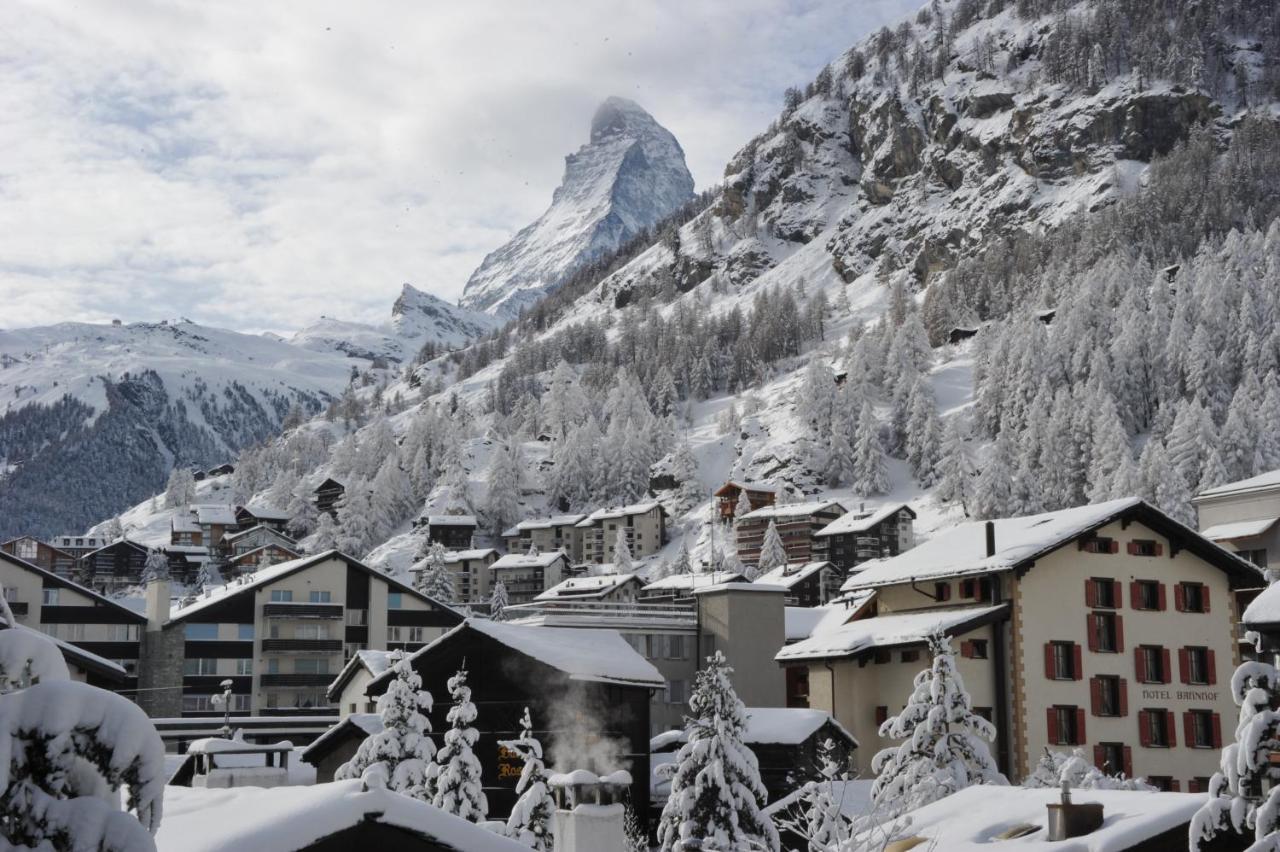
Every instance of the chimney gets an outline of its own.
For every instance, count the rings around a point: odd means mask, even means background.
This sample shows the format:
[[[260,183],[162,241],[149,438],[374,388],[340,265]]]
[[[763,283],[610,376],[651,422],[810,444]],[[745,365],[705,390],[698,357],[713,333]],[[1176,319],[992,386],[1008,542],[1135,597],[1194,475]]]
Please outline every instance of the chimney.
[[[1076,803],[1071,801],[1069,781],[1064,779],[1061,783],[1061,802],[1047,804],[1048,815],[1047,840],[1054,842],[1061,841],[1090,834],[1102,826],[1104,819],[1104,806],[1100,803]]]
[[[985,524],[986,556],[990,557],[994,556],[996,551],[995,534],[995,527],[993,521],[988,520]]]
[[[148,578],[145,587],[145,614],[147,618],[147,624],[146,628],[148,632],[160,631],[165,623],[169,620],[170,610],[170,582],[167,576],[158,576],[154,575]]]
[[[568,773],[552,775],[548,781],[556,808],[553,820],[554,830],[553,852],[626,852],[625,811],[622,801],[633,782],[629,772],[622,770],[604,776],[598,776],[589,771],[580,769]]]

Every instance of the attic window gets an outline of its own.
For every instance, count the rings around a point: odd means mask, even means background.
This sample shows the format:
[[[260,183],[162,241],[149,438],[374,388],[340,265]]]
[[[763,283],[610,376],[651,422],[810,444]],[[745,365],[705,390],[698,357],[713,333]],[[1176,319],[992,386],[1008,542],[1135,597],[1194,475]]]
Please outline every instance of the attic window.
[[[1090,537],[1079,540],[1079,550],[1086,552],[1100,554],[1113,554],[1118,553],[1118,543],[1114,539],[1102,537]]]

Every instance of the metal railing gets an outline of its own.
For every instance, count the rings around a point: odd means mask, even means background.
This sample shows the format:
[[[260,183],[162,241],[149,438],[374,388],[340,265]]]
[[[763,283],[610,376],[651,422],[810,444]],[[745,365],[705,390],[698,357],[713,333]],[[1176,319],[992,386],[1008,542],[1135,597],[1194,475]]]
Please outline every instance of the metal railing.
[[[641,625],[683,627],[696,622],[696,604],[692,601],[668,603],[628,603],[567,600],[536,602],[508,606],[504,612],[508,619],[536,620],[545,623],[587,623],[627,625]]]
[[[343,639],[293,639],[263,639],[262,644],[263,651],[272,652],[287,652],[337,654],[343,650]]]
[[[344,608],[342,604],[331,604],[304,602],[276,602],[263,604],[263,616],[270,618],[301,618],[344,619]]]

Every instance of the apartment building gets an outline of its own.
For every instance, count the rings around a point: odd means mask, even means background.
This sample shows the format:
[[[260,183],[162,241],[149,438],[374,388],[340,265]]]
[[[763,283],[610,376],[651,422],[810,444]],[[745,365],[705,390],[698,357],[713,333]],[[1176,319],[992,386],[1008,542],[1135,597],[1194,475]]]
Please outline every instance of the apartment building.
[[[130,695],[136,686],[141,635],[145,617],[93,591],[49,570],[4,552],[0,552],[0,586],[18,625],[37,630],[54,638],[63,648],[64,654],[83,679],[93,684]]]
[[[583,514],[567,514],[543,518],[523,520],[503,533],[505,547],[509,553],[526,553],[534,546],[540,551],[564,550],[572,565],[584,561],[583,550],[584,531],[575,526],[587,517]]]
[[[194,716],[219,712],[210,702],[223,680],[232,680],[234,713],[261,715],[290,715],[335,712],[324,693],[345,662],[360,650],[418,649],[461,621],[461,616],[450,608],[336,550],[269,566],[169,611],[169,584],[163,580],[147,584],[147,631],[144,637],[140,703],[152,716]]]
[[[427,540],[432,543],[437,543],[451,550],[471,549],[478,523],[475,517],[470,515],[446,515],[422,516],[415,521],[415,527],[425,528]]]
[[[76,562],[76,557],[70,553],[29,535],[23,535],[0,544],[0,551],[14,556],[64,577],[72,577]]]
[[[861,507],[838,518],[815,533],[813,537],[813,559],[831,561],[843,575],[869,560],[895,556],[910,549],[914,544],[913,522],[917,515],[907,504],[891,504],[870,509]]]
[[[583,534],[582,551],[582,561],[600,564],[613,562],[616,543],[618,535],[625,537],[632,557],[639,558],[657,553],[666,542],[666,512],[658,502],[654,501],[625,506],[597,509],[574,526]]]
[[[490,576],[490,568],[499,558],[498,550],[492,548],[451,551],[445,556],[445,564],[453,575],[454,600],[460,602],[488,602],[491,593]]]
[[[961,525],[893,558],[869,563],[849,578],[844,590],[875,593],[862,618],[829,627],[779,651],[777,661],[803,670],[789,678],[789,702],[827,709],[859,739],[859,770],[888,742],[878,737],[878,723],[905,704],[914,675],[928,663],[923,640],[935,630],[949,634],[975,707],[994,722],[1000,735],[993,749],[1003,770],[1016,782],[1026,776],[1045,749],[1084,748],[1105,771],[1142,775],[1163,788],[1202,791],[1217,767],[1222,725],[1234,718],[1235,708],[1226,685],[1238,657],[1234,589],[1258,583],[1257,568],[1139,500],[1132,498],[1034,516]]]
[[[77,535],[56,535],[49,542],[52,546],[69,554],[76,560],[89,553],[108,544],[110,540],[103,536]]]
[[[1226,484],[1201,492],[1192,501],[1197,511],[1199,528],[1202,535],[1237,553],[1262,568],[1268,567],[1270,559],[1280,562],[1280,469],[1239,481]]]
[[[555,586],[570,573],[568,559],[563,552],[556,551],[547,553],[527,554],[506,554],[489,565],[489,578],[490,588],[500,580],[505,586],[510,604],[527,603],[546,590]]]
[[[746,564],[753,565],[758,563],[763,540],[770,523],[774,524],[780,536],[787,554],[787,561],[793,563],[806,563],[818,559],[815,549],[815,535],[838,518],[846,514],[846,508],[838,501],[828,500],[782,505],[766,506],[737,518],[735,528],[738,558]]]
[[[572,577],[566,579],[535,597],[535,601],[593,601],[626,604],[635,602],[644,583],[637,574],[607,574]]]
[[[801,607],[819,607],[836,597],[839,593],[843,577],[834,564],[828,561],[815,561],[807,563],[783,565],[761,575],[754,581],[762,585],[779,586],[785,589],[788,604]]]

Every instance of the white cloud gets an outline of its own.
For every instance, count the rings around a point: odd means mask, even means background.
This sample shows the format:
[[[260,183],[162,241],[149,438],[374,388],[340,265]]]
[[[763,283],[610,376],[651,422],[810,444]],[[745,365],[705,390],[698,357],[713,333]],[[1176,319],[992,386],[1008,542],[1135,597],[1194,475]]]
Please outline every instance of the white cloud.
[[[680,139],[699,187],[715,183],[731,153],[775,116],[784,86],[802,83],[859,37],[911,10],[915,0],[850,0],[785,3],[751,0],[716,3],[546,0],[450,4],[417,0],[373,4],[328,2],[157,2],[96,3],[0,3],[0,284],[0,328],[119,316],[127,320],[177,316],[244,329],[296,327],[323,313],[354,319],[381,320],[405,280],[452,300],[482,256],[543,211],[561,175],[563,157],[584,142],[594,106],[609,93],[635,98]]]

